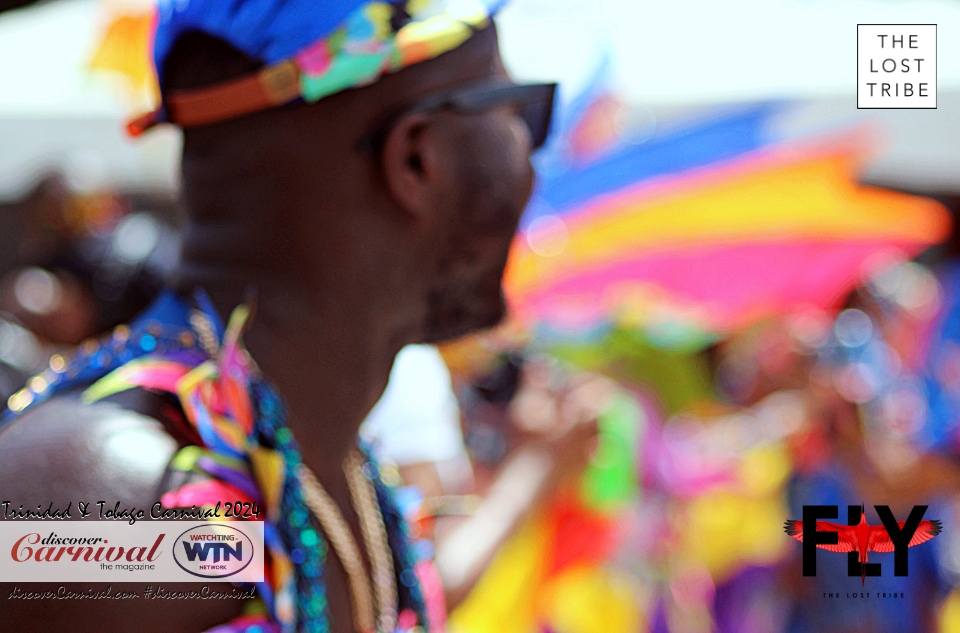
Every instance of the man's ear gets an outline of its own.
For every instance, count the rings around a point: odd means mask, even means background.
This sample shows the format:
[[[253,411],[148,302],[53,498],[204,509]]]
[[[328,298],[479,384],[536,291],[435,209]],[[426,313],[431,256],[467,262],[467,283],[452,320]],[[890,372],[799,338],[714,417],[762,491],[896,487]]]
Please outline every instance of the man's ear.
[[[443,176],[441,150],[436,135],[430,133],[428,122],[430,118],[425,114],[414,113],[404,117],[393,126],[384,138],[381,155],[381,162],[386,185],[390,194],[402,209],[417,221],[429,221],[439,206],[438,198]]]

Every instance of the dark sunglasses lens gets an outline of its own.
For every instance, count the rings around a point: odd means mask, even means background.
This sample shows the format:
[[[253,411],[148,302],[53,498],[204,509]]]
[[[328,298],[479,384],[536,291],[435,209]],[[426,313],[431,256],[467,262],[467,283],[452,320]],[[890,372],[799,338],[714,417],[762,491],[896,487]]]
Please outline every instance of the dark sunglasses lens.
[[[525,103],[521,110],[521,115],[529,129],[531,136],[533,149],[541,148],[548,138],[553,109],[553,90],[545,90],[538,99]]]

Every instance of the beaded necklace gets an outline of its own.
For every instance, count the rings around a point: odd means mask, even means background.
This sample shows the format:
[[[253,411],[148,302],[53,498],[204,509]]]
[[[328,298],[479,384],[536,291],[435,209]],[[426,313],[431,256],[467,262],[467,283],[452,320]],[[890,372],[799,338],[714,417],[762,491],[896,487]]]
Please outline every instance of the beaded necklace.
[[[330,622],[323,568],[329,546],[313,524],[296,475],[302,460],[298,445],[288,425],[285,405],[273,386],[252,367],[239,341],[248,312],[238,307],[225,328],[203,291],[195,294],[196,309],[171,292],[164,293],[131,326],[120,326],[100,341],[83,343],[72,358],[53,357],[47,370],[30,380],[25,388],[11,396],[0,420],[0,430],[17,416],[58,393],[90,385],[83,397],[92,401],[135,386],[176,394],[204,446],[187,446],[172,459],[171,468],[204,472],[211,480],[185,485],[160,499],[165,507],[204,505],[216,499],[239,498],[262,502],[267,509],[264,531],[269,559],[268,576],[258,587],[262,611],[213,629],[208,633],[329,632]],[[422,632],[426,626],[423,600],[414,569],[416,561],[408,540],[405,522],[366,447],[360,446],[365,458],[364,475],[373,483],[398,577],[400,624],[396,631]]]

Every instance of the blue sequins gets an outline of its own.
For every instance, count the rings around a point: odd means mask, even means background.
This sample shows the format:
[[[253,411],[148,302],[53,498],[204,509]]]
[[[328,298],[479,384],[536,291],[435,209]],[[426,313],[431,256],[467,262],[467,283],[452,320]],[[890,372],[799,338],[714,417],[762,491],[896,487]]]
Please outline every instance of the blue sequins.
[[[148,353],[153,351],[156,349],[157,341],[156,337],[151,334],[144,334],[140,339],[140,345],[143,350]]]

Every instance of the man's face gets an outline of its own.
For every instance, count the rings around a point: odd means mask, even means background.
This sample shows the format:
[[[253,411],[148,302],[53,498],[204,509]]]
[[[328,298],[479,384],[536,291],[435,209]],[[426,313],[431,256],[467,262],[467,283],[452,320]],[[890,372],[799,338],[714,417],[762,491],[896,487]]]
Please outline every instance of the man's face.
[[[451,339],[474,330],[492,327],[501,321],[505,313],[501,282],[510,246],[522,212],[530,196],[533,183],[533,172],[530,162],[531,145],[530,134],[525,124],[511,105],[474,115],[443,114],[460,120],[451,120],[449,141],[456,149],[452,154],[453,185],[447,197],[449,208],[443,210],[445,217],[438,237],[442,240],[438,253],[434,279],[428,290],[428,311],[424,338],[429,342]]]

